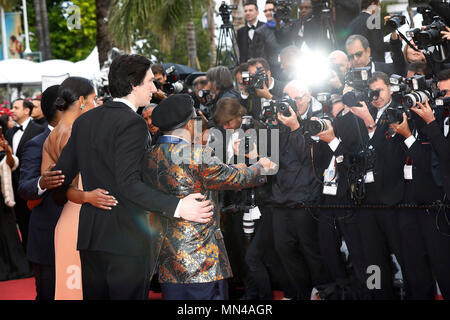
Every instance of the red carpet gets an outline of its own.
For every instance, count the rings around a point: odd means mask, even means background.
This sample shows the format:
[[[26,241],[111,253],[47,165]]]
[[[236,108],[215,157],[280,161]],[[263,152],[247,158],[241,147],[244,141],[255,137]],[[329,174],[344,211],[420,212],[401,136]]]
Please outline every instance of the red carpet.
[[[36,295],[35,290],[35,282],[34,278],[29,278],[25,279],[5,281],[0,281],[0,300],[34,300]],[[162,298],[161,293],[156,293],[151,290],[149,297],[150,300],[161,300]],[[274,300],[280,300],[283,296],[283,291],[274,291]]]

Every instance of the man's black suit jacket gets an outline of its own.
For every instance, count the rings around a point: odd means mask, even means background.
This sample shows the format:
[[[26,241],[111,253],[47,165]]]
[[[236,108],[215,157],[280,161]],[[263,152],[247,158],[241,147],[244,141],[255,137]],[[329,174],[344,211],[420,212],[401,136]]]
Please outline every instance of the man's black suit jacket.
[[[24,147],[27,142],[44,131],[45,131],[45,127],[40,126],[32,120],[31,120],[25,130],[20,141],[15,155],[19,158],[19,167],[12,173],[13,181],[13,187],[16,192],[19,180],[21,163]],[[5,137],[11,147],[12,147],[12,143],[13,137],[15,132],[12,127],[11,129],[7,130],[5,134]]]
[[[126,105],[120,102],[109,101],[103,105],[85,113],[74,122],[70,139],[62,151],[55,170],[61,170],[65,176],[64,186],[68,186],[80,172],[84,190],[89,191],[98,188],[103,188],[116,198],[119,204],[110,211],[106,211],[87,204],[82,205],[80,213],[77,250],[100,251],[121,255],[132,256],[151,255],[150,248],[149,221],[148,211],[157,212],[171,218],[174,214],[179,201],[176,197],[160,192],[141,181],[142,163],[148,142],[148,129],[144,120]],[[64,188],[60,188],[53,192],[57,200]]]
[[[247,22],[245,25],[237,30],[237,36],[236,34],[237,40],[236,38],[239,50],[239,59],[240,63],[242,63],[246,62],[251,58],[256,58],[251,56],[250,57],[249,47],[250,41],[251,41],[248,35],[249,28],[247,26]],[[264,25],[264,23],[258,20],[256,28],[258,29]]]

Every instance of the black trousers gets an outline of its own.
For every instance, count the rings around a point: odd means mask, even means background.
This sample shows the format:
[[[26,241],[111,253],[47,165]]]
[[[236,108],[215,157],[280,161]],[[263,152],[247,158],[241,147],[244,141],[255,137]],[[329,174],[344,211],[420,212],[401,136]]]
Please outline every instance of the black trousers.
[[[364,252],[362,247],[360,235],[356,222],[356,215],[359,213],[352,209],[347,210],[341,209],[321,209],[319,212],[319,243],[322,257],[334,281],[341,279],[347,279],[351,275],[355,276],[360,285],[365,285],[366,279],[364,256]],[[349,253],[349,260],[353,270],[348,270],[346,265],[345,258],[340,250],[343,238],[347,246]]]
[[[127,256],[114,254],[105,252],[80,250],[81,267],[82,271],[83,299],[86,300],[147,300],[150,288],[150,256]]]
[[[408,281],[411,293],[410,298],[420,300],[434,300],[436,290],[435,285],[435,281],[437,281],[442,294],[445,299],[450,299],[450,226],[448,223],[450,214],[445,215],[445,211],[418,209],[405,209],[400,212],[400,220],[401,240],[403,252],[405,269],[405,276]]]
[[[357,217],[357,224],[360,231],[361,239],[365,257],[365,270],[374,270],[371,267],[378,267],[380,271],[380,288],[374,288],[370,289],[373,299],[387,300],[391,300],[395,299],[395,294],[393,281],[393,277],[395,273],[391,257],[392,252],[394,254],[402,270],[401,270],[404,275],[404,267],[401,249],[401,241],[399,223],[399,212],[395,209],[364,209],[359,210]],[[372,271],[372,273],[368,273],[367,277],[376,274]],[[407,288],[407,282],[403,283]]]
[[[310,299],[311,291],[314,286],[330,282],[330,277],[324,264],[321,257],[318,240],[318,226],[317,217],[313,216],[314,213],[309,209],[298,209],[274,208],[273,227],[275,246],[287,274],[296,288],[297,292],[297,298],[302,299]]]
[[[14,207],[14,212],[16,217],[16,221],[20,231],[22,240],[22,245],[24,249],[25,254],[27,249],[27,244],[29,225],[30,216],[31,212],[28,208],[26,202],[21,198],[20,197],[18,193],[16,192],[15,194],[16,204]]]
[[[164,300],[228,300],[228,281],[225,279],[206,283],[189,283],[185,284],[179,283],[161,283],[162,295]]]
[[[32,267],[34,274],[35,278],[36,290],[36,300],[54,300],[55,294],[55,265],[47,265],[35,263],[32,263]]]

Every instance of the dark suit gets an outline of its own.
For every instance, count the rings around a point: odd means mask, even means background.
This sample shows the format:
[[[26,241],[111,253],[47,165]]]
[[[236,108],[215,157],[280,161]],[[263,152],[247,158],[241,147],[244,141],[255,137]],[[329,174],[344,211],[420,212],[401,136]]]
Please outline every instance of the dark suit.
[[[361,12],[356,18],[351,21],[347,28],[348,35],[358,34],[364,36],[369,42],[371,50],[371,54],[374,61],[385,62],[384,53],[390,50],[389,44],[384,42],[384,37],[383,28],[377,28],[369,29],[367,25],[367,20],[371,15],[365,12]]]
[[[389,63],[374,61],[375,71],[380,71],[385,73],[389,76],[393,74],[397,74],[406,77],[407,71],[407,65],[401,47],[402,49],[401,39],[395,40],[390,40],[391,50],[391,54],[393,63]]]
[[[400,237],[400,231],[398,217],[399,209],[361,209],[357,215],[357,222],[360,232],[363,248],[366,258],[365,271],[369,265],[379,266],[381,271],[381,289],[371,289],[374,299],[394,299],[394,291],[392,278],[394,271],[392,267],[391,254],[394,253],[399,263],[403,268]],[[396,205],[402,202],[404,194],[403,168],[406,158],[406,147],[401,136],[397,135],[393,136],[386,121],[378,120],[376,131],[368,143],[375,148],[376,158],[374,171],[374,182],[365,184],[367,194],[362,204],[369,204]]]
[[[54,231],[63,207],[55,204],[49,192],[39,195],[37,185],[41,175],[42,150],[45,142],[51,131],[47,128],[45,131],[26,143],[23,152],[23,163],[21,170],[18,191],[20,196],[25,200],[33,200],[42,199],[42,202],[32,210],[30,219],[27,249],[27,257],[33,264],[33,269],[35,273],[36,282],[37,300],[53,300],[55,291],[55,263],[54,240]]]
[[[26,251],[27,246],[28,232],[28,228],[30,216],[30,211],[27,206],[26,202],[19,196],[18,189],[21,167],[24,161],[22,158],[25,144],[30,140],[41,133],[46,129],[31,120],[25,130],[18,145],[17,150],[15,154],[19,160],[19,167],[12,173],[13,187],[15,198],[16,204],[14,208],[15,213],[17,221],[22,237],[23,244]],[[13,137],[15,133],[14,127],[6,131],[5,137],[12,148],[13,146]]]
[[[239,62],[242,63],[247,62],[250,58],[254,58],[257,56],[251,56],[250,52],[249,51],[249,47],[251,46],[253,39],[252,41],[249,37],[248,32],[250,29],[247,25],[247,23],[242,27],[237,30],[237,33],[236,38],[239,50]],[[256,28],[258,29],[264,25],[264,23],[258,20]],[[256,34],[256,29],[255,32]]]
[[[77,175],[81,173],[83,189],[87,191],[102,187],[117,199],[118,205],[108,212],[87,204],[82,205],[80,212],[77,248],[80,252],[83,282],[83,298],[88,299],[148,299],[149,276],[154,272],[156,258],[150,249],[149,224],[148,211],[158,212],[167,217],[173,217],[179,201],[176,197],[165,194],[144,184],[141,178],[141,165],[148,142],[148,129],[144,120],[122,102],[108,101],[103,105],[83,114],[73,123],[71,136],[61,154],[54,170],[61,170],[65,176],[64,186],[68,186]],[[65,195],[64,187],[53,191],[58,200],[60,194]]]

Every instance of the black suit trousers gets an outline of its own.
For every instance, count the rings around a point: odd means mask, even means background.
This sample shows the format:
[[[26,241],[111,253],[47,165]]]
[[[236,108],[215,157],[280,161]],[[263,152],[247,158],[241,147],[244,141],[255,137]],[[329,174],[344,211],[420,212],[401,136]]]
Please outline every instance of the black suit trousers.
[[[405,209],[400,212],[400,227],[405,269],[405,276],[408,280],[409,286],[411,293],[410,298],[420,300],[434,300],[436,291],[435,284],[437,280],[441,293],[445,299],[450,299],[450,227],[444,211],[417,209]]]
[[[380,269],[380,288],[374,288],[370,290],[374,299],[387,300],[391,300],[395,299],[393,280],[395,272],[394,266],[390,254],[394,254],[402,270],[402,275],[404,272],[404,266],[401,251],[401,247],[399,221],[399,214],[397,209],[364,209],[360,210],[357,216],[357,224],[360,231],[361,239],[365,257],[365,271],[370,266],[378,266]]]
[[[151,275],[150,264],[150,256],[126,256],[97,251],[80,250],[81,267],[82,271],[83,299],[86,300],[147,300],[149,295]]]
[[[313,287],[317,285],[324,284],[330,282],[330,278],[321,257],[318,240],[318,225],[317,218],[310,209],[297,209],[275,208],[273,218],[273,227],[275,246],[286,272],[297,291],[297,297],[300,299],[309,299]]]

